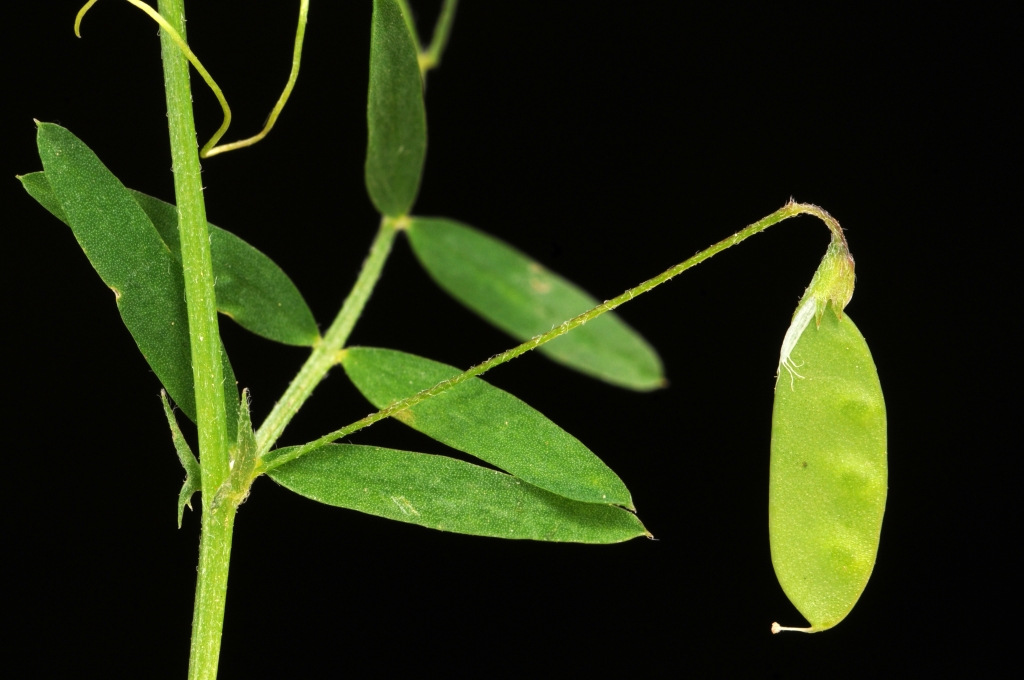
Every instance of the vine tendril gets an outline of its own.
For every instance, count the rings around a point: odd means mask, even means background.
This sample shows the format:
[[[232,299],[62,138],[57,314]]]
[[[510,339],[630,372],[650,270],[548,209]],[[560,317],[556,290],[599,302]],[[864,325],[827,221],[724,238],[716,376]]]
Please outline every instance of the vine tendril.
[[[89,0],[79,11],[76,17],[74,29],[76,36],[77,37],[81,38],[80,29],[81,20],[87,12],[98,0]]]
[[[292,66],[289,78],[281,95],[272,110],[262,131],[249,138],[211,148],[209,144],[205,147],[206,151],[199,154],[204,158],[252,145],[263,139],[272,129],[281,111],[288,100],[296,82],[299,72],[304,37],[307,21],[309,0],[301,0],[298,24],[293,51]]]
[[[302,49],[308,14],[309,0],[301,0],[292,63],[291,73],[282,93],[272,110],[262,131],[252,137],[223,145],[216,146],[230,126],[232,114],[223,92],[178,32],[153,8],[140,0],[128,0],[126,1],[140,9],[153,19],[172,39],[213,92],[223,110],[223,122],[207,143],[200,149],[199,156],[204,158],[251,145],[261,140],[269,133],[290,96],[298,76]],[[88,10],[99,0],[89,0],[78,12],[75,22],[75,35],[81,37],[80,30],[81,22]]]

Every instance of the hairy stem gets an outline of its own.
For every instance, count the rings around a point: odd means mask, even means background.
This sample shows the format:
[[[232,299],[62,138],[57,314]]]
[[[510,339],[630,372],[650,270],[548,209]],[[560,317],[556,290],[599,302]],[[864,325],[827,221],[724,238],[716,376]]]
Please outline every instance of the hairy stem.
[[[842,231],[837,221],[821,208],[808,204],[799,204],[791,201],[782,208],[724,240],[719,242],[677,265],[610,300],[565,322],[548,332],[533,338],[469,369],[461,374],[409,397],[397,401],[375,413],[280,456],[274,457],[261,465],[256,473],[261,474],[375,423],[414,406],[423,401],[538,347],[666,282],[690,268],[731,247],[779,222],[800,214],[811,214],[825,221],[831,231],[842,239]]]
[[[200,449],[203,471],[205,496],[207,477],[218,486],[228,472],[228,436],[226,424],[221,351],[207,222],[204,204],[189,81],[188,62],[178,47],[161,31],[166,94],[177,209],[195,384]],[[184,21],[183,0],[160,0],[160,9],[172,26],[177,21],[179,33],[183,31]]]
[[[344,302],[339,314],[257,432],[257,455],[262,456],[280,437],[290,421],[337,361],[338,351],[342,349],[381,275],[382,270],[393,245],[399,220],[384,218],[354,286]]]
[[[193,365],[202,482],[203,524],[194,616],[189,678],[206,680],[216,677],[221,639],[234,512],[234,508],[223,508],[217,513],[210,511],[210,501],[229,473],[229,459],[221,352],[207,223],[204,205],[189,78],[189,60],[167,31],[161,30],[161,45],[170,139]],[[185,37],[185,20],[183,0],[159,0],[159,9],[162,16],[180,36]]]
[[[234,519],[236,514],[236,506],[231,503],[224,503],[212,511],[203,493],[202,531],[197,577],[188,680],[215,680],[217,676],[223,626]]]

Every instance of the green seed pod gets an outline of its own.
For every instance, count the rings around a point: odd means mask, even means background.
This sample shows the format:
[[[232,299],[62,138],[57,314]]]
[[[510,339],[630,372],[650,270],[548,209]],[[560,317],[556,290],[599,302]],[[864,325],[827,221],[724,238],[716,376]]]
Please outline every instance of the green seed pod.
[[[784,344],[779,370],[787,369],[789,379],[777,382],[774,405],[770,465],[769,521],[772,562],[781,586],[793,604],[811,624],[810,628],[786,628],[773,623],[772,631],[789,630],[816,632],[831,628],[847,616],[865,588],[876,559],[887,489],[886,419],[884,401],[875,366],[865,340],[848,316],[842,317],[834,307],[820,317],[820,325],[811,324],[816,300],[808,295],[798,310]]]

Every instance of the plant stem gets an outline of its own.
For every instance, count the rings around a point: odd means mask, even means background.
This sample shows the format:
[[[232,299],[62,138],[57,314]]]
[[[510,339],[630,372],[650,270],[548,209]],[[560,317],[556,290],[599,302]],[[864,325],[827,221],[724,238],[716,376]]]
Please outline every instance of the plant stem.
[[[202,531],[197,576],[197,583],[192,630],[192,640],[189,663],[189,680],[215,680],[217,676],[223,626],[234,519],[236,515],[236,506],[232,503],[223,503],[215,510],[211,510],[203,493]]]
[[[189,678],[216,678],[221,638],[234,515],[234,507],[227,506],[213,513],[209,504],[230,472],[221,351],[207,223],[203,198],[187,58],[167,32],[160,32],[168,119],[192,355],[202,480],[202,529]],[[186,35],[183,0],[159,0],[160,14],[183,39]]]
[[[325,445],[414,406],[423,401],[538,347],[664,283],[692,267],[760,232],[777,223],[800,214],[811,214],[823,220],[834,234],[842,235],[842,230],[837,221],[821,208],[808,204],[799,204],[791,201],[777,211],[675,266],[608,301],[563,323],[550,331],[525,342],[469,369],[461,374],[409,397],[399,400],[379,411],[305,445],[289,450],[286,454],[272,458],[258,468],[257,474],[261,474],[295,459]]]
[[[291,420],[338,359],[337,354],[344,347],[378,280],[392,247],[400,220],[384,217],[354,286],[344,302],[339,314],[257,432],[257,456],[261,457],[278,439]]]
[[[208,232],[192,108],[187,60],[178,47],[161,32],[169,126],[178,218],[195,384],[200,451],[204,478],[203,493],[207,495],[207,478],[220,483],[228,473],[228,451],[221,351]],[[183,0],[160,0],[161,13],[181,34],[184,30]]]

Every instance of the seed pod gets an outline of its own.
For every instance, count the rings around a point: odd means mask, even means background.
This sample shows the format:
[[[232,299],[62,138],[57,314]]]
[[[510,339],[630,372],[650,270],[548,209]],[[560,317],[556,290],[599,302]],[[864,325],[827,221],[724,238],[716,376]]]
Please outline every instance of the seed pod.
[[[848,316],[841,317],[830,304],[817,325],[811,323],[807,307],[816,304],[809,295],[795,316],[793,326],[784,343],[779,370],[790,373],[777,383],[774,405],[770,465],[769,520],[772,561],[781,586],[795,607],[811,624],[810,628],[786,628],[773,623],[772,631],[789,630],[815,632],[831,628],[847,616],[865,588],[876,559],[887,489],[886,419],[884,401],[875,367],[865,340]]]

